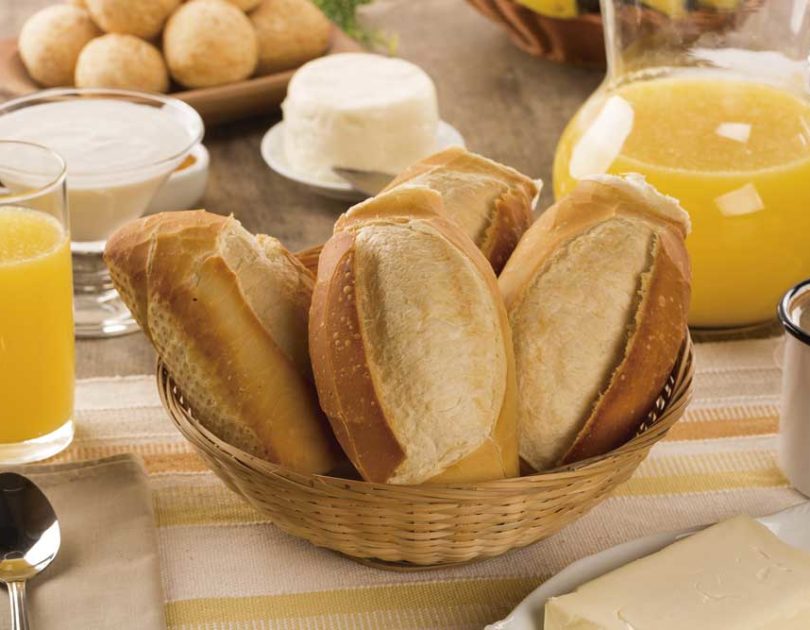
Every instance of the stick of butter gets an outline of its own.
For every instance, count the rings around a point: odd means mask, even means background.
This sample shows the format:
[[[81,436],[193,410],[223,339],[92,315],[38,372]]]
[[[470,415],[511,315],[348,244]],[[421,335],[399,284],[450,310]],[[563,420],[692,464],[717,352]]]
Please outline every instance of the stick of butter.
[[[741,516],[723,522],[677,542],[659,552],[638,560],[581,586],[573,593],[550,599],[545,606],[545,630],[807,630],[810,626],[810,554],[784,543],[764,526],[747,517]]]

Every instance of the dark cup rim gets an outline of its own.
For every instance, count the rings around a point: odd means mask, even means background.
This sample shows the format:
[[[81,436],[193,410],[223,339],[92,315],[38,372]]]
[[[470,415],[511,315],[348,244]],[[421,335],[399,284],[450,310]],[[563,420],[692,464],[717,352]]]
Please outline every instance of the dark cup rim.
[[[806,345],[810,345],[810,333],[802,329],[790,316],[791,303],[796,296],[805,291],[810,289],[810,278],[797,284],[786,292],[779,304],[777,310],[777,314],[780,321],[786,332],[790,334]]]

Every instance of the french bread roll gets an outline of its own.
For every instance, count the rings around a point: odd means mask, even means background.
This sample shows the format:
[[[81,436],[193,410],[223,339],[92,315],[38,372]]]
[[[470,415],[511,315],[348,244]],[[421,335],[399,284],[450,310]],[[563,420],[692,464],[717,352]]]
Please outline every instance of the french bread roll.
[[[444,214],[459,224],[490,262],[496,273],[500,272],[522,235],[532,222],[533,206],[539,190],[534,181],[515,170],[459,147],[451,147],[417,162],[405,170],[387,186],[386,191],[404,185],[426,186],[442,194]]]
[[[277,240],[266,236],[253,237],[235,219],[199,211],[160,213],[132,222],[117,231],[108,241],[104,256],[117,290],[167,366],[198,420],[221,439],[247,452],[303,473],[325,473],[338,463],[338,446],[318,405],[312,379],[307,340],[307,318],[314,278]]]
[[[334,236],[323,246],[310,315],[310,348],[319,398],[341,445],[362,476],[369,481],[399,484],[430,484],[481,481],[518,475],[514,364],[507,316],[494,274],[486,259],[457,225],[442,216],[442,198],[437,192],[423,187],[403,187],[382,194],[356,206],[339,220]]]
[[[543,214],[522,238],[499,279],[512,327],[518,377],[520,453],[523,460],[537,471],[602,454],[631,438],[660,393],[674,365],[685,335],[690,291],[690,268],[684,240],[689,230],[689,218],[675,199],[660,194],[639,175],[620,177],[603,175],[582,180],[574,191]]]

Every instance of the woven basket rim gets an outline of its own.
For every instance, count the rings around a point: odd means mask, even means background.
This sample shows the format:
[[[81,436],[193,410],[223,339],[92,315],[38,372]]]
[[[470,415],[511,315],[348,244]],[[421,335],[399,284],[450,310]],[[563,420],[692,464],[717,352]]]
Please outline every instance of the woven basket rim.
[[[325,475],[300,473],[254,456],[223,441],[194,419],[175,392],[179,391],[163,361],[158,357],[156,372],[156,380],[161,401],[173,423],[182,435],[217,458],[228,460],[262,475],[282,478],[286,481],[306,486],[325,485],[372,495],[393,490],[424,499],[450,492],[514,492],[518,483],[523,491],[527,483],[559,482],[569,478],[579,477],[584,473],[599,474],[603,468],[611,469],[614,458],[646,450],[663,437],[681,416],[691,397],[694,368],[694,348],[688,330],[667,384],[659,397],[665,397],[665,402],[654,422],[624,444],[604,454],[552,469],[516,477],[491,481],[447,484],[443,485],[396,485]]]
[[[706,18],[714,18],[719,19],[742,12],[750,13],[760,8],[765,4],[766,0],[741,0],[740,5],[733,9],[728,9],[720,7],[699,6],[687,9],[683,14],[673,17],[651,6],[637,5],[627,6],[645,16],[658,16],[676,21],[688,21],[696,19],[700,22],[705,22]],[[562,17],[544,13],[531,8],[517,0],[467,0],[467,2],[479,10],[482,5],[489,7],[498,7],[504,5],[512,6],[533,17],[537,16],[549,20],[564,22],[603,20],[600,9],[582,11],[573,16],[567,17]],[[503,23],[503,19],[499,14],[498,18],[490,18]]]
[[[606,62],[602,31],[602,15],[598,9],[579,12],[573,16],[565,17],[549,15],[514,0],[467,0],[478,12],[503,28],[515,45],[529,54],[554,61],[590,67],[604,67]],[[654,25],[670,22],[678,24],[678,28],[699,32],[722,29],[744,16],[755,13],[767,0],[741,0],[738,6],[733,9],[703,6],[691,4],[684,13],[674,16],[638,2],[616,8],[625,10],[628,19]]]

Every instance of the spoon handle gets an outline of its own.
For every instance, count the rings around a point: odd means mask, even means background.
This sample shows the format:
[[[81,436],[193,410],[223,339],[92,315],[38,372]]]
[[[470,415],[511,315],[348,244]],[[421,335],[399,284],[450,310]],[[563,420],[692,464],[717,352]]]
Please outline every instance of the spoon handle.
[[[12,630],[29,630],[27,613],[26,592],[26,586],[25,581],[13,581],[7,583],[10,602],[12,627]]]

